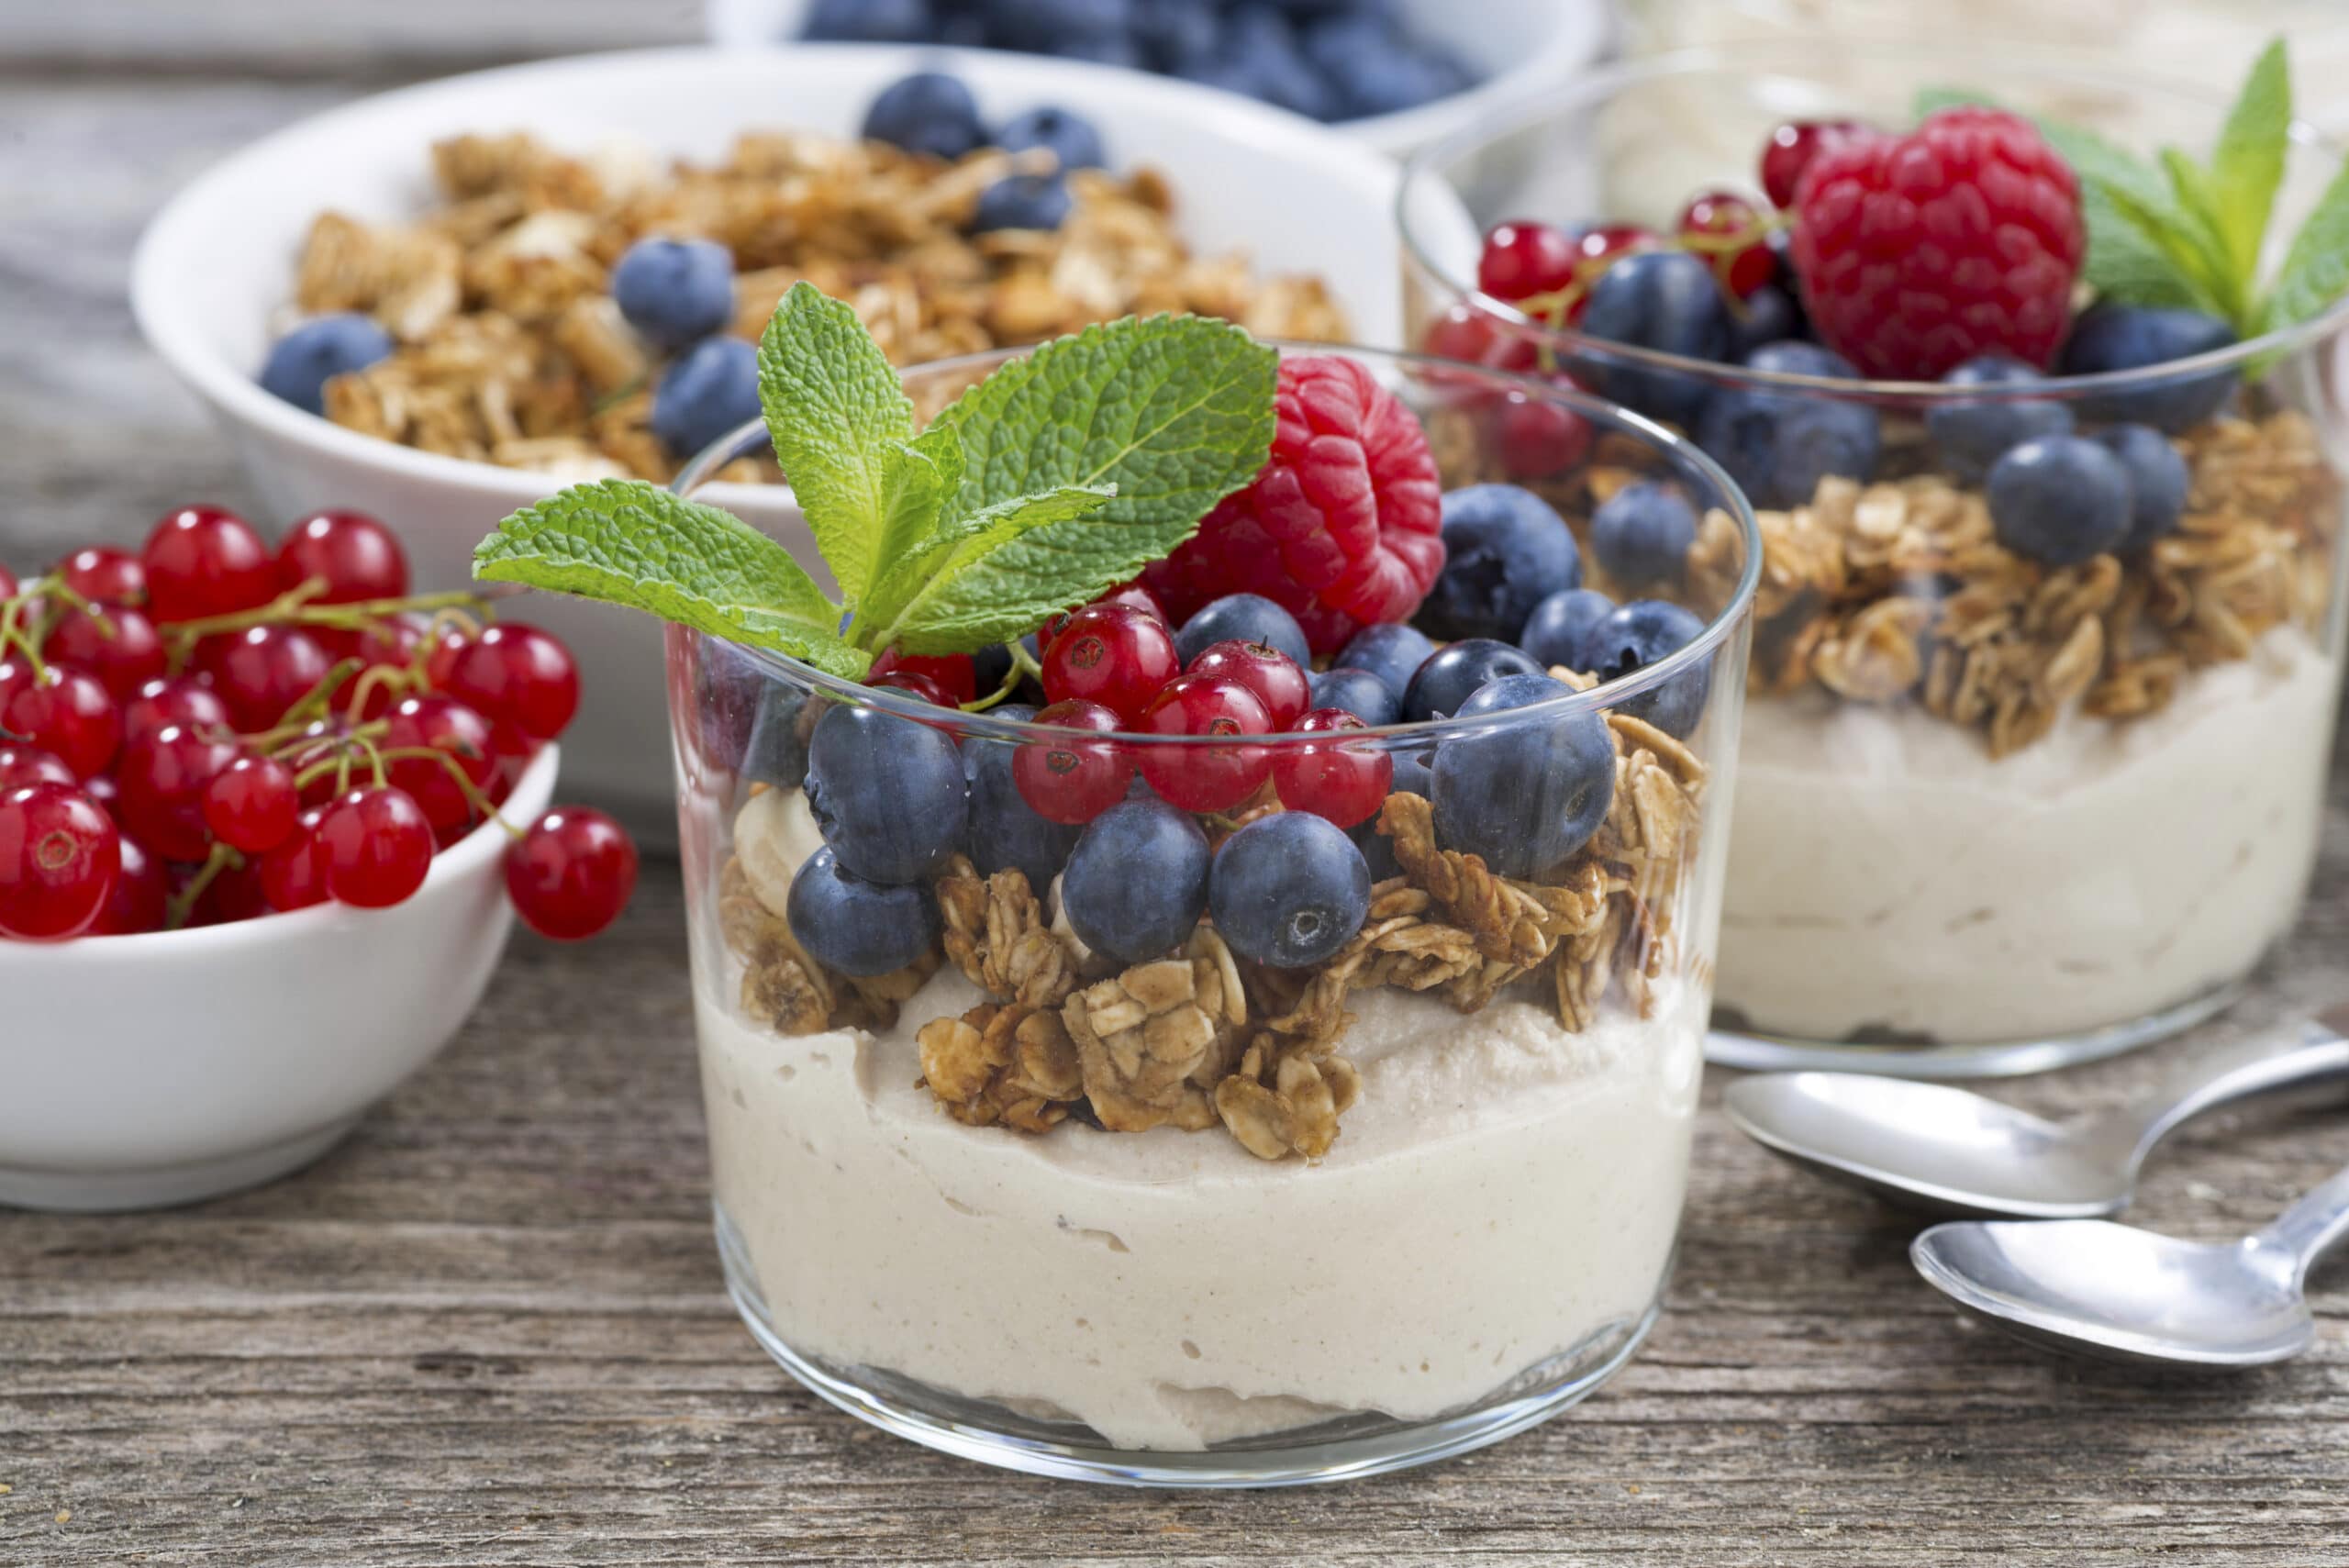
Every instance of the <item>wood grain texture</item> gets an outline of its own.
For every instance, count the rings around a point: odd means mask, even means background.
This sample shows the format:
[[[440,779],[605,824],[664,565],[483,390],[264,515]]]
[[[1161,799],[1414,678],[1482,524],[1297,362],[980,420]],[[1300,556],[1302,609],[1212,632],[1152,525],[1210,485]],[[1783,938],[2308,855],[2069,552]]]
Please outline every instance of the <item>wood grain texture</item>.
[[[801,1563],[1650,1563],[2349,1564],[2349,1269],[2319,1276],[2320,1346],[2299,1362],[2232,1382],[2165,1379],[2051,1362],[1963,1323],[1907,1270],[1908,1220],[1775,1163],[1706,1111],[1671,1308],[1644,1354],[1604,1393],[1564,1419],[1466,1461],[1338,1489],[1208,1498],[1112,1493],[998,1475],[878,1435],[802,1394],[754,1348],[723,1296],[713,1247],[674,866],[654,863],[623,927],[584,951],[522,940],[454,1048],[299,1179],[175,1214],[93,1218],[0,1215],[0,1564],[395,1565]],[[195,409],[139,346],[120,295],[136,228],[181,179],[245,139],[356,91],[320,75],[366,53],[348,31],[229,80],[57,42],[74,25],[63,7],[46,15],[50,57],[81,61],[78,76],[0,61],[0,557],[27,565],[74,538],[135,539],[165,504],[193,495],[249,498]],[[2349,1118],[2337,1100],[2226,1112],[2189,1127],[2155,1160],[2136,1218],[2183,1235],[2219,1236],[2252,1228],[2349,1157]],[[2250,1002],[2205,1042],[2349,995],[2349,792],[2337,788],[2310,911]],[[2050,1113],[2113,1103],[2154,1077],[2176,1047],[2009,1091]],[[674,26],[674,7],[650,6],[647,29]],[[593,8],[625,31],[626,6]]]

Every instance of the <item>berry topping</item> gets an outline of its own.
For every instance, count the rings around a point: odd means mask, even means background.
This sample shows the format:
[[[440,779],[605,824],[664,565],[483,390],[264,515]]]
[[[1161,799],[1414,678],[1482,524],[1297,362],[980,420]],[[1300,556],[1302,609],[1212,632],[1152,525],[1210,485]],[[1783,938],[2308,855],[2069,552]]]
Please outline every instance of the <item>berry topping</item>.
[[[1432,640],[1415,628],[1399,624],[1382,624],[1364,628],[1339,651],[1333,662],[1336,666],[1364,669],[1376,676],[1400,705],[1408,690],[1413,675],[1436,650]]]
[[[384,524],[364,513],[328,509],[296,522],[280,540],[277,552],[279,585],[287,590],[314,580],[324,587],[312,602],[321,604],[356,603],[401,597],[408,592],[409,569],[398,539]]]
[[[1483,484],[1454,490],[1442,497],[1442,511],[1445,562],[1418,619],[1435,636],[1453,639],[1513,637],[1538,603],[1551,594],[1581,584],[1582,566],[1575,537],[1558,512],[1535,494],[1510,484]]]
[[[927,955],[937,940],[940,922],[933,896],[928,885],[883,885],[856,877],[841,863],[833,847],[826,846],[807,858],[794,876],[786,900],[786,916],[793,936],[808,953],[828,967],[852,976],[869,977],[904,968]]]
[[[1264,706],[1274,731],[1287,730],[1307,710],[1311,697],[1308,676],[1297,662],[1269,644],[1233,639],[1213,644],[1187,665],[1188,674],[1227,678],[1250,690]]]
[[[1277,813],[1244,826],[1225,841],[1215,855],[1209,884],[1209,905],[1218,932],[1239,956],[1276,968],[1297,968],[1320,963],[1336,953],[1361,929],[1369,910],[1371,878],[1364,855],[1339,828],[1317,816],[1295,811]]]
[[[712,241],[648,238],[638,241],[623,253],[610,274],[611,297],[631,328],[660,348],[675,350],[724,328],[733,318],[735,302],[733,257],[728,247]]]
[[[801,788],[807,771],[807,740],[816,715],[810,711],[809,695],[805,688],[772,681],[761,689],[740,770],[745,780],[764,783],[782,789]]]
[[[1821,478],[1832,474],[1865,481],[1874,475],[1883,449],[1879,416],[1868,403],[1820,392],[1740,385],[1720,389],[1707,402],[1696,428],[1699,442],[1759,507],[1787,508],[1809,503]],[[1766,343],[1746,358],[1747,368],[1767,373],[1849,380],[1857,379],[1854,366],[1830,350],[1803,341]]]
[[[932,873],[964,842],[967,813],[967,787],[955,743],[943,733],[925,724],[868,707],[837,705],[824,713],[812,732],[805,787],[811,813],[845,870],[866,880],[889,884],[907,884]]]
[[[1376,675],[1367,669],[1338,666],[1310,677],[1310,706],[1313,710],[1337,709],[1351,714],[1368,726],[1381,726],[1397,723],[1401,717],[1401,699]]]
[[[560,806],[544,814],[507,852],[504,863],[506,886],[518,914],[532,930],[551,940],[575,942],[608,928],[625,906],[636,885],[639,856],[628,834],[608,815],[587,807]]]
[[[1509,329],[1495,317],[1464,303],[1452,307],[1429,324],[1422,336],[1422,351],[1435,359],[1456,361],[1514,373],[1525,373],[1537,368],[1539,349],[1531,337]],[[1440,382],[1443,373],[1430,370],[1429,379]]]
[[[1543,667],[1578,668],[1590,628],[1614,611],[1616,605],[1602,593],[1586,588],[1564,591],[1543,600],[1533,611],[1517,639],[1529,657]]]
[[[1162,619],[1127,605],[1099,605],[1078,609],[1052,637],[1041,660],[1043,691],[1049,702],[1085,701],[1107,706],[1129,725],[1135,724],[1163,687],[1180,672],[1175,640]]]
[[[1978,484],[2006,450],[2033,437],[2071,433],[2074,418],[2068,406],[2053,400],[2009,397],[1994,399],[1954,399],[1933,403],[1926,412],[1925,422],[1936,460],[1961,478]],[[1980,356],[1959,364],[1942,379],[1953,386],[2028,387],[2044,379],[2036,369],[2003,353]]]
[[[1591,337],[1691,359],[1718,360],[1728,350],[1731,318],[1710,269],[1698,257],[1683,250],[1657,250],[1629,255],[1611,266],[1593,287],[1580,326]],[[1599,359],[1589,368],[1598,390],[1640,412],[1686,425],[1691,422],[1705,400],[1705,384],[1681,373]]]
[[[1085,828],[1062,874],[1061,906],[1076,936],[1089,948],[1123,964],[1153,959],[1186,940],[1208,906],[1211,857],[1204,832],[1187,814],[1162,802],[1135,799],[1111,807]]]
[[[1867,127],[1853,120],[1831,121],[1792,121],[1776,127],[1764,149],[1758,172],[1766,196],[1777,207],[1789,208],[1794,205],[1800,176],[1823,148],[1872,134]]]
[[[952,707],[957,706],[949,693],[940,683],[929,675],[907,670],[898,670],[869,678],[864,684],[870,686],[902,691],[935,706]]]
[[[1505,398],[1493,426],[1493,443],[1505,471],[1516,480],[1534,482],[1553,478],[1580,464],[1587,456],[1595,435],[1587,419],[1558,402],[1512,392]]]
[[[80,790],[53,783],[39,783],[0,793],[0,937],[34,940],[61,940],[81,934],[100,917],[114,886],[120,864],[119,834],[106,812]]]
[[[1032,889],[1044,889],[1060,871],[1077,837],[1077,828],[1067,818],[1041,812],[1030,800],[1019,770],[1032,747],[973,737],[962,748],[969,797],[971,856],[980,873],[987,875],[1010,867],[1021,871]],[[1023,704],[1004,704],[992,710],[995,717],[1009,720],[1035,719],[1038,711]],[[1120,795],[1130,778],[1117,779]]]
[[[2011,449],[1991,468],[1987,485],[1987,501],[1997,537],[2010,550],[2052,566],[2073,565],[2120,547],[2131,530],[2133,505],[2129,470],[2112,450],[2089,439],[2067,434],[2033,439]]]
[[[1141,749],[1138,761],[1141,773],[1161,798],[1188,811],[1220,811],[1242,802],[1263,784],[1269,766],[1264,747],[1242,744],[1150,746]],[[1236,738],[1265,735],[1275,728],[1264,705],[1249,688],[1233,680],[1210,674],[1185,674],[1169,683],[1144,712],[1136,729],[1152,735]]]
[[[1424,431],[1409,410],[1356,361],[1335,356],[1297,356],[1281,361],[1275,402],[1276,428],[1270,457],[1252,483],[1225,498],[1208,514],[1193,538],[1144,573],[1144,581],[1175,614],[1187,616],[1210,600],[1230,593],[1262,592],[1295,615],[1315,651],[1333,651],[1364,624],[1408,618],[1442,567],[1439,478]]]
[[[1012,776],[1023,798],[1035,812],[1057,824],[1086,823],[1126,797],[1135,777],[1134,763],[1121,750],[1107,742],[1087,741],[1074,736],[1021,744],[1012,762]],[[1112,710],[1093,702],[1070,701],[1052,704],[1032,716],[1039,724],[1106,735],[1117,731],[1122,723]]]
[[[157,523],[142,551],[151,617],[161,624],[229,614],[256,607],[271,599],[277,591],[277,567],[266,546],[249,524],[233,514],[211,506],[188,506],[171,513]]]
[[[1433,824],[1438,843],[1448,849],[1481,856],[1491,870],[1505,876],[1536,878],[1585,844],[1605,818],[1614,793],[1615,755],[1608,727],[1598,711],[1585,709],[1496,724],[1490,730],[1447,740],[1437,748],[1432,772]],[[1479,688],[1460,710],[1464,716],[1497,713],[1569,696],[1574,689],[1545,674],[1507,675]]]
[[[2087,246],[2075,173],[2027,121],[2001,110],[1959,106],[1932,115],[1908,137],[1859,137],[1821,148],[1800,181],[1793,252],[1810,318],[1822,339],[1870,376],[1931,381],[1977,355],[2001,350],[2035,366],[2047,363],[2069,327],[2071,290]]]
[[[1106,167],[1104,145],[1098,131],[1088,120],[1069,110],[1053,106],[1040,106],[1013,117],[999,128],[992,139],[996,146],[1009,152],[1042,148],[1055,154],[1061,170]]]
[[[880,684],[880,676],[901,672],[920,675],[933,683],[948,700],[943,706],[958,706],[975,700],[981,689],[974,656],[967,654],[931,656],[906,656],[893,649],[884,652],[869,669],[867,684]]]
[[[2139,550],[2175,529],[2183,514],[2190,485],[2190,473],[2183,456],[2161,431],[2145,425],[2120,425],[2099,432],[2094,439],[2117,457],[2129,475],[2132,496],[2132,522],[2116,550]]]
[[[976,105],[969,89],[959,79],[941,72],[920,72],[907,76],[881,90],[868,109],[861,132],[865,139],[885,142],[906,150],[952,161],[982,145],[985,136]]]
[[[1722,288],[1742,300],[1776,279],[1779,260],[1767,242],[1765,222],[1752,203],[1734,193],[1716,191],[1699,195],[1686,206],[1676,224],[1677,234],[1709,262]]]
[[[1749,297],[1732,305],[1728,358],[1743,363],[1755,350],[1769,343],[1803,339],[1809,331],[1798,303],[1787,285],[1772,283],[1758,289]],[[1778,230],[1776,237],[1783,239],[1785,231]]]
[[[1072,211],[1073,202],[1063,179],[1056,174],[1015,174],[994,183],[981,193],[969,227],[972,233],[980,234],[1008,230],[1057,230]]]
[[[1179,662],[1186,668],[1209,647],[1230,639],[1268,644],[1304,668],[1310,665],[1311,654],[1304,631],[1288,611],[1261,595],[1242,593],[1225,595],[1207,605],[1185,621],[1174,642]]]
[[[1531,220],[1509,220],[1497,225],[1486,235],[1477,266],[1477,286],[1485,293],[1501,300],[1514,302],[1563,290],[1573,281],[1580,254],[1575,240],[1555,228]]]
[[[293,328],[272,346],[257,381],[263,390],[313,415],[323,414],[324,385],[336,375],[367,368],[390,356],[395,346],[389,334],[370,317],[354,311],[317,317]]]
[[[681,459],[692,457],[761,415],[755,347],[747,341],[728,335],[707,338],[671,362],[656,384],[651,417],[651,428],[673,454]]]
[[[2069,376],[2141,370],[2230,347],[2237,341],[2233,329],[2222,319],[2191,310],[2142,308],[2100,302],[2075,320],[2062,352],[2061,370]],[[2099,391],[2082,398],[2082,411],[2093,418],[2145,423],[2175,434],[2210,418],[2226,401],[2240,376],[2239,367],[2228,366],[2212,371],[2145,378],[2120,391]]]
[[[1448,644],[1423,662],[1413,675],[1404,698],[1404,717],[1409,722],[1420,722],[1453,715],[1474,692],[1487,682],[1506,674],[1542,674],[1542,667],[1513,645],[1494,639],[1472,638]]]
[[[1325,741],[1301,745],[1293,743],[1275,748],[1273,774],[1281,802],[1292,812],[1311,813],[1344,828],[1364,820],[1379,810],[1390,789],[1395,769],[1391,754],[1366,741]],[[1319,708],[1304,716],[1293,728],[1296,734],[1338,733],[1364,728],[1364,721],[1353,713],[1339,708]]]
[[[1674,486],[1642,480],[1625,486],[1595,510],[1590,522],[1590,545],[1595,560],[1618,584],[1631,587],[1678,580],[1697,535],[1698,517],[1687,498]]]
[[[1596,623],[1587,634],[1577,667],[1605,681],[1618,680],[1660,662],[1695,639],[1703,631],[1703,620],[1683,606],[1644,598],[1626,603]],[[1612,706],[1621,712],[1637,717],[1676,737],[1687,737],[1701,717],[1709,688],[1710,669],[1708,662],[1675,676],[1662,684],[1615,701]]]

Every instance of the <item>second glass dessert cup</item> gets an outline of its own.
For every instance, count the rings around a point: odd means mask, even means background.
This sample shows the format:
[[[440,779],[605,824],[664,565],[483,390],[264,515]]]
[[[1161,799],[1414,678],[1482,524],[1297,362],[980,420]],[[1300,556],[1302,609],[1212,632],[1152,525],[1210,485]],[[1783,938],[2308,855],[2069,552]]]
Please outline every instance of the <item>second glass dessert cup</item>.
[[[1681,424],[1745,486],[1759,513],[1765,552],[1711,1055],[1733,1065],[1969,1076],[2037,1071],[2129,1050],[2221,1008],[2297,917],[2315,854],[2343,660],[2343,417],[2338,375],[2349,312],[2149,368],[1971,387],[1790,374],[1626,348],[1534,318],[1475,288],[1477,236],[1502,219],[1642,224],[1667,233],[1679,204],[1708,187],[1753,188],[1756,154],[1783,122],[1849,118],[1904,128],[1932,89],[1987,89],[2000,103],[2081,125],[2124,147],[2208,146],[2225,105],[2073,67],[1973,50],[1812,41],[1666,56],[1599,72],[1423,152],[1408,168],[1399,205],[1411,340],[1486,362],[1568,375]],[[2186,465],[2184,516],[2166,538],[2059,569],[2021,561],[1992,539],[1982,473],[1954,461],[1968,425],[2028,431],[2155,427]],[[2288,223],[2339,155],[2322,147],[2281,198]]]
[[[732,1295],[757,1340],[798,1379],[843,1409],[933,1448],[1036,1473],[1136,1485],[1256,1486],[1359,1476],[1467,1451],[1522,1429],[1585,1396],[1630,1358],[1657,1315],[1676,1239],[1701,1070],[1757,551],[1750,512],[1715,466],[1653,425],[1591,398],[1449,363],[1343,350],[1425,423],[1445,487],[1542,471],[1540,490],[1579,527],[1592,500],[1640,477],[1678,487],[1707,519],[1710,568],[1676,590],[1704,629],[1679,651],[1602,688],[1439,722],[1242,739],[1082,734],[995,712],[958,712],[672,627],[667,650],[694,981],[721,1253]],[[819,723],[889,735],[895,762],[861,800],[816,803],[903,867],[903,928],[874,932],[869,974],[828,966],[795,938],[794,899],[829,842],[808,802],[808,745]],[[1315,951],[1283,965],[1225,888],[1298,887],[1330,869],[1336,892],[1280,929]],[[1102,784],[1116,804],[1084,826],[1051,822],[1027,803],[1039,775]],[[908,372],[917,407],[933,410],[1001,356]],[[1480,800],[1491,864],[1451,851],[1442,812]],[[1306,770],[1353,801],[1325,819],[1278,808]],[[685,491],[764,437],[749,428],[680,477]]]

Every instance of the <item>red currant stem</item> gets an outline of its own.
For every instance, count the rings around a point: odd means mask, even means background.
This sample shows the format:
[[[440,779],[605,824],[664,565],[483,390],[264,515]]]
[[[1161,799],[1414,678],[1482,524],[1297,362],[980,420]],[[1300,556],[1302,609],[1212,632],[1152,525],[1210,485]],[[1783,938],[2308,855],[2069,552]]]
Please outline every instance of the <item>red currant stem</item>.
[[[371,738],[354,736],[350,738],[351,747],[362,753],[371,764],[374,786],[380,789],[387,786],[388,781],[383,752]]]
[[[369,698],[379,689],[396,698],[401,692],[419,684],[417,677],[405,668],[384,665],[378,665],[362,670],[351,686],[349,701],[345,707],[346,718],[356,720],[363,712]]]
[[[370,625],[407,611],[441,610],[461,606],[486,610],[490,595],[483,591],[467,590],[324,606],[308,603],[323,589],[322,579],[311,578],[254,609],[173,623],[161,629],[176,648],[184,649],[206,637],[244,630],[259,625],[287,624],[365,631]]]
[[[527,836],[524,829],[506,821],[500,814],[495,804],[465,772],[454,753],[436,747],[406,747],[383,750],[377,754],[382,762],[430,761],[444,766],[474,811],[486,821],[495,821],[517,843]]]
[[[309,745],[323,743],[340,744],[351,734],[380,735],[388,729],[388,720],[380,719],[327,738],[313,734],[311,723],[284,723],[266,730],[237,738],[248,749],[281,756],[303,750]]]
[[[24,611],[43,593],[63,590],[61,575],[53,573],[28,584],[21,585],[19,593],[6,602],[5,610],[0,610],[0,657],[5,657],[12,647],[21,652],[37,677],[45,674],[46,667],[39,651],[40,639],[27,633],[22,624]]]
[[[484,623],[465,608],[453,605],[437,609],[429,618],[415,656],[415,665],[417,674],[421,674],[429,651],[444,630],[453,629],[468,640],[479,638]],[[489,605],[484,601],[473,606],[489,614]]]
[[[969,703],[960,705],[963,711],[977,713],[986,711],[1006,700],[1016,692],[1024,676],[1041,680],[1041,667],[1028,654],[1023,641],[1014,640],[1009,645],[1011,662],[1006,674],[996,689]]]
[[[318,682],[286,709],[280,720],[279,728],[306,721],[303,717],[314,710],[317,717],[325,718],[330,707],[332,695],[345,682],[364,670],[363,662],[354,657],[337,662]]]
[[[223,871],[231,867],[242,868],[243,857],[228,844],[215,840],[205,862],[190,880],[167,902],[164,929],[181,929],[203,894]]]

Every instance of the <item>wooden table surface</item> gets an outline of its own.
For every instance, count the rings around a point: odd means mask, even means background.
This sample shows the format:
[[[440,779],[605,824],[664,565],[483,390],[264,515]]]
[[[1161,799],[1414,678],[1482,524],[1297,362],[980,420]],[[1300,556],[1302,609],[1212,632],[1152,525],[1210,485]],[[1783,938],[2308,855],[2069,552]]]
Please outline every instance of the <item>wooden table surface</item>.
[[[674,866],[654,862],[623,926],[595,946],[567,951],[523,936],[460,1040],[314,1170],[265,1189],[175,1213],[98,1218],[0,1213],[0,1565],[931,1562],[1759,1562],[2349,1563],[2349,1269],[2319,1275],[2320,1346],[2298,1363],[2229,1381],[2176,1380],[2052,1362],[1963,1323],[1908,1271],[1909,1220],[1771,1162],[1707,1109],[1670,1310],[1642,1357],[1599,1396],[1553,1424],[1467,1460],[1336,1489],[1218,1496],[1116,1493],[1002,1475],[880,1436],[802,1394],[751,1343],[723,1296],[713,1245]],[[192,9],[102,0],[0,19],[0,554],[24,564],[77,539],[132,539],[170,502],[248,494],[195,407],[138,343],[122,295],[138,226],[175,185],[234,145],[336,100],[494,56],[690,33],[691,6],[613,1],[515,8],[430,0],[347,9],[278,0]],[[2349,1118],[2338,1103],[2221,1113],[2188,1128],[2155,1159],[2134,1218],[2181,1235],[2245,1232],[2349,1158]],[[2349,995],[2349,790],[2336,785],[2310,909],[2249,1001],[2205,1043]],[[2011,1088],[2031,1107],[2058,1114],[2116,1102],[2183,1047]]]

